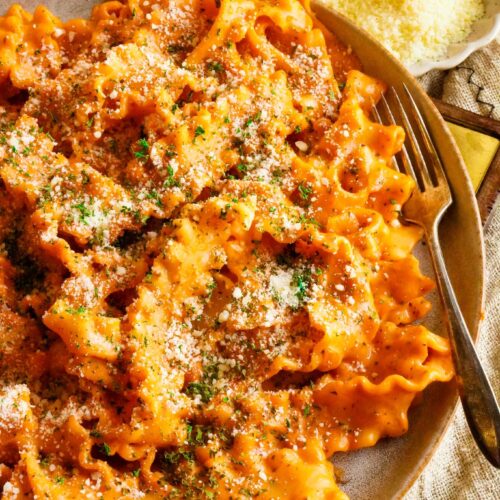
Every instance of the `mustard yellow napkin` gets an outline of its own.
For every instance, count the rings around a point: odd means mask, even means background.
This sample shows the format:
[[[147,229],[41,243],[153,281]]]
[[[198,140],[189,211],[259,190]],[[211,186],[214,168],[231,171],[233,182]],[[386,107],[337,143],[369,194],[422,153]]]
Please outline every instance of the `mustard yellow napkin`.
[[[493,137],[451,123],[447,123],[451,132],[454,137],[461,152],[469,173],[474,189],[478,190],[485,175],[500,145],[500,141]]]

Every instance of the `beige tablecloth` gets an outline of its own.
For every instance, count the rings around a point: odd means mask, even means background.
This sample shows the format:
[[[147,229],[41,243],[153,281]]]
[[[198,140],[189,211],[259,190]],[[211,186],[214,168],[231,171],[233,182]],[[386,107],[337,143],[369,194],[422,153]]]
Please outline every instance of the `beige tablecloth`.
[[[500,473],[486,461],[476,447],[468,429],[463,412],[460,406],[438,450],[420,477],[407,494],[404,500],[481,500],[500,499]],[[447,72],[431,72],[421,78],[421,83],[431,95],[463,108],[500,120],[500,45],[497,40],[485,49],[474,54],[456,68]],[[500,199],[498,199],[485,228],[486,260],[486,284],[485,319],[481,328],[479,341],[477,347],[480,358],[490,378],[496,395],[500,399]]]

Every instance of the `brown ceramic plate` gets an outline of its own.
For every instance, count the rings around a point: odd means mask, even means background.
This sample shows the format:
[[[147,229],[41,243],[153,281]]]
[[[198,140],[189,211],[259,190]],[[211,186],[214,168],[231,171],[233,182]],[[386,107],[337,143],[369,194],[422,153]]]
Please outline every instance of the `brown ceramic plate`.
[[[441,224],[440,237],[448,268],[463,314],[472,334],[476,337],[481,316],[483,299],[484,254],[481,225],[475,195],[464,164],[456,145],[439,112],[411,74],[380,44],[372,37],[343,16],[318,3],[313,3],[313,8],[319,20],[357,54],[362,63],[364,72],[381,79],[401,93],[403,83],[407,85],[426,120],[445,168],[453,192],[454,202]],[[457,403],[457,394],[454,384],[433,384],[425,393],[422,403],[410,411],[410,430],[403,438],[384,440],[372,448],[338,455],[332,461],[344,471],[344,490],[353,500],[370,498],[383,500],[402,497],[416,479],[432,456],[449,422]],[[434,331],[446,335],[439,315],[439,301],[435,300],[435,309],[437,314],[424,323]],[[428,256],[424,253],[420,256],[425,269]]]
[[[359,56],[365,72],[382,80],[400,90],[404,82],[408,86],[427,121],[444,164],[453,191],[454,201],[441,225],[440,235],[448,267],[464,316],[471,331],[476,336],[481,315],[483,296],[484,253],[480,220],[474,192],[456,145],[438,111],[410,73],[372,37],[338,14],[318,4],[312,5],[320,21],[335,34]],[[384,440],[373,448],[334,456],[334,463],[344,471],[344,481],[343,488],[353,500],[370,498],[384,500],[402,497],[420,473],[432,455],[453,413],[457,400],[457,395],[454,384],[433,384],[425,393],[422,403],[410,411],[410,430],[403,438]],[[44,3],[57,15],[65,19],[87,16],[96,0],[16,0],[24,7],[32,11],[39,3]],[[442,333],[438,304],[435,300],[437,314],[425,322],[434,331]],[[0,11],[1,15],[14,2],[10,0],[0,0]],[[425,250],[420,255],[424,269],[429,266]]]

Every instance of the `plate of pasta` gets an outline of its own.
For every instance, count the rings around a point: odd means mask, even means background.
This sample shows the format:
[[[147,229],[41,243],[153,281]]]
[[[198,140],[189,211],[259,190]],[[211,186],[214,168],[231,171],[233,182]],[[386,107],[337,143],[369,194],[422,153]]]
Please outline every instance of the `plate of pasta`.
[[[335,13],[299,0],[116,0],[97,2],[0,3],[0,251],[0,489],[3,498],[86,498],[327,499],[396,498],[402,495],[432,454],[456,403],[450,347],[441,323],[420,228],[402,222],[401,208],[412,193],[413,180],[391,168],[391,160],[405,142],[402,128],[374,123],[370,111],[389,86],[407,85],[422,109],[442,157],[454,194],[454,204],[443,224],[442,242],[457,294],[471,331],[477,331],[482,305],[482,240],[474,195],[461,158],[438,113],[410,75],[381,46]]]

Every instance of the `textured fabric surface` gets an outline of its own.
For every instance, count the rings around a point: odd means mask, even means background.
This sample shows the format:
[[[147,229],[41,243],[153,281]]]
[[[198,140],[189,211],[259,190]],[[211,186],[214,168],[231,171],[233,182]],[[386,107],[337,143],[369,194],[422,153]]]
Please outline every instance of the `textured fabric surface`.
[[[405,500],[479,500],[500,499],[500,473],[484,459],[476,446],[470,433],[461,407],[460,406],[437,451],[422,474],[405,497]],[[430,94],[452,104],[500,120],[500,45],[497,41],[470,57],[455,69],[445,72],[433,71],[423,76],[420,81]],[[491,381],[496,395],[500,399],[500,199],[498,199],[485,228],[486,260],[486,285],[485,318],[481,328],[479,341],[477,347],[479,356]]]
[[[474,53],[457,67],[447,71],[433,70],[419,78],[420,82],[427,92],[432,96],[454,105],[500,121],[500,37],[498,39],[483,49]]]

